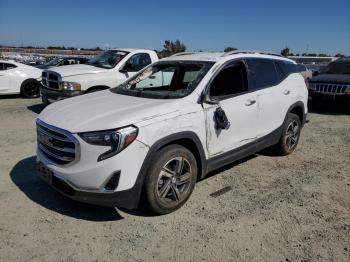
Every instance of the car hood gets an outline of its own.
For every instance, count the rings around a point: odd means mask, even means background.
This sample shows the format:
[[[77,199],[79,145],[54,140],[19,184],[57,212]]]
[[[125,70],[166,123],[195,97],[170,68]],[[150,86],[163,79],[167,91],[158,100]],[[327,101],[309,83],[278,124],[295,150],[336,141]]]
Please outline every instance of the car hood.
[[[312,83],[328,83],[345,84],[350,84],[350,75],[348,74],[322,74],[310,79],[311,84]]]
[[[50,70],[60,74],[62,77],[66,77],[79,75],[90,74],[94,74],[108,72],[108,69],[99,68],[97,67],[85,64],[77,64],[75,65],[69,65],[52,68]]]
[[[41,112],[38,118],[48,124],[64,129],[73,133],[111,129],[139,123],[143,121],[147,121],[153,118],[159,117],[163,117],[168,114],[178,114],[178,106],[176,106],[176,99],[169,100],[144,98],[115,94],[108,90],[88,94],[63,100],[50,105]]]

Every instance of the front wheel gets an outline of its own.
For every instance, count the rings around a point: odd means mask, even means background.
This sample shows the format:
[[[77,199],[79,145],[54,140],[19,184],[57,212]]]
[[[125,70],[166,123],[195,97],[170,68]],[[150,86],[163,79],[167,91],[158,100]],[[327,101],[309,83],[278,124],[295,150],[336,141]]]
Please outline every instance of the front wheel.
[[[301,129],[302,128],[300,119],[297,115],[292,113],[288,113],[285,121],[283,127],[282,135],[280,140],[278,144],[276,145],[277,147],[278,152],[282,155],[287,155],[292,153],[295,149],[296,148],[299,141]]]
[[[144,186],[146,198],[150,208],[154,212],[160,214],[166,214],[174,211],[182,206],[189,198],[194,188],[197,178],[197,165],[196,160],[192,153],[185,147],[178,145],[170,145],[158,151],[154,157],[155,161],[152,163],[147,175]]]
[[[38,81],[34,80],[28,80],[23,83],[21,87],[21,93],[24,97],[29,98],[35,98],[39,97],[40,93],[40,84]]]

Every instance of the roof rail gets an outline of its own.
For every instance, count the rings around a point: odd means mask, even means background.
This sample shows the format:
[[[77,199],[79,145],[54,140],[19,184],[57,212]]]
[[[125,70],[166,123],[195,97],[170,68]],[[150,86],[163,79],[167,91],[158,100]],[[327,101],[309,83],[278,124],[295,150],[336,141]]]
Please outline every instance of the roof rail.
[[[177,56],[188,55],[197,54],[201,52],[179,52],[181,53],[176,53],[170,56],[172,57]]]
[[[241,54],[258,54],[269,55],[281,57],[283,56],[278,54],[267,52],[256,51],[250,50],[252,51],[246,50],[236,50],[232,51],[226,52],[221,56],[223,57],[230,56],[228,55]]]

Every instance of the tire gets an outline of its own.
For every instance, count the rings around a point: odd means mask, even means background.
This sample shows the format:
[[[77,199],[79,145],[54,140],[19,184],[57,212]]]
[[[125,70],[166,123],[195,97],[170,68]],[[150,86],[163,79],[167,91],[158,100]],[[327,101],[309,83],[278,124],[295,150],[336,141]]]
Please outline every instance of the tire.
[[[144,182],[144,193],[150,210],[158,214],[165,214],[170,213],[180,208],[189,198],[193,191],[197,178],[197,163],[193,154],[185,147],[178,145],[170,145],[158,151],[153,159]],[[181,172],[174,171],[176,170]]]
[[[45,105],[49,105],[50,103],[47,97],[46,96],[42,96],[42,103]]]
[[[297,115],[292,113],[288,113],[283,126],[283,129],[281,138],[279,142],[276,146],[277,153],[281,155],[288,155],[292,153],[294,151],[298,144],[300,136],[301,128],[302,128],[300,119]]]
[[[26,98],[36,98],[40,96],[40,84],[38,81],[34,80],[26,80],[28,81],[24,81],[21,86],[21,94]]]

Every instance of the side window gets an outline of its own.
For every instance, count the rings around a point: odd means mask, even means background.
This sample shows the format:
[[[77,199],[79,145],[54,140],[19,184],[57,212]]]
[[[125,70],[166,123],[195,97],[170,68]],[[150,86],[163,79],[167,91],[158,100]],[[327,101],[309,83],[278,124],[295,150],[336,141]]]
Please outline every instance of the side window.
[[[2,66],[0,64],[0,70],[2,67],[2,70],[7,70],[12,69],[18,67],[16,65],[8,63],[3,63]]]
[[[246,92],[248,87],[247,76],[245,65],[243,62],[236,62],[227,66],[220,71],[215,77],[211,83],[209,91],[209,96],[219,99]]]
[[[4,70],[4,64],[2,63],[0,63],[0,71]]]
[[[250,79],[252,80],[251,91],[253,91],[269,87],[276,85],[280,82],[279,79],[276,69],[274,61],[270,59],[261,59],[256,58],[252,59],[247,59],[248,68],[249,72]]]
[[[279,60],[277,60],[275,61],[276,69],[277,71],[281,81],[289,76],[290,74],[295,73],[302,71],[300,67],[297,65],[291,62]]]
[[[127,70],[129,72],[137,72],[139,71],[148,65],[151,64],[151,59],[148,53],[140,53],[140,54],[136,54],[131,57],[126,63],[123,69]]]

